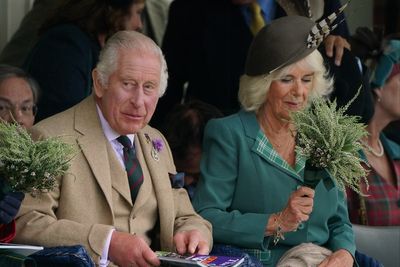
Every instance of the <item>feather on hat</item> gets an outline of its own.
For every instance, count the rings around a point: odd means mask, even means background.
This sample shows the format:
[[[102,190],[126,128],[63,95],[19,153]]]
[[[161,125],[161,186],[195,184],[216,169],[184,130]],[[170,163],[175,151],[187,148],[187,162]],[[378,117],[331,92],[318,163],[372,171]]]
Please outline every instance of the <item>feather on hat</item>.
[[[265,74],[269,74],[283,67],[294,63],[312,53],[337,25],[334,23],[339,14],[341,14],[350,1],[349,1],[326,18],[315,24],[310,18],[299,16],[288,16],[277,19],[273,21],[260,30],[253,40],[248,52],[245,67],[245,75],[254,76]]]

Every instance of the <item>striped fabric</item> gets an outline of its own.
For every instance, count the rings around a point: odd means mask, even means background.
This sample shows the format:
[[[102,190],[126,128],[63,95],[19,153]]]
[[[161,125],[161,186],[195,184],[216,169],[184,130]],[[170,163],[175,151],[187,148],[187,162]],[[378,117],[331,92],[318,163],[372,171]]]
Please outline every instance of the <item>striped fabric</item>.
[[[135,149],[130,140],[127,136],[121,136],[116,139],[123,145],[124,162],[127,173],[130,188],[132,203],[134,203],[139,190],[143,182],[143,173],[138,160],[136,156]]]

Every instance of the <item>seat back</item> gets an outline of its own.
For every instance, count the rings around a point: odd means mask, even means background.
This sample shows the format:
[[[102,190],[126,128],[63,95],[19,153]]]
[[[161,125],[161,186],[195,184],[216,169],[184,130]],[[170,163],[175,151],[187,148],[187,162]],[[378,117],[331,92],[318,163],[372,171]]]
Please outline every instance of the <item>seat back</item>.
[[[355,234],[355,238],[357,249],[360,252],[365,254],[378,260],[386,267],[400,267],[400,226],[369,226],[359,225],[353,224],[353,230]]]

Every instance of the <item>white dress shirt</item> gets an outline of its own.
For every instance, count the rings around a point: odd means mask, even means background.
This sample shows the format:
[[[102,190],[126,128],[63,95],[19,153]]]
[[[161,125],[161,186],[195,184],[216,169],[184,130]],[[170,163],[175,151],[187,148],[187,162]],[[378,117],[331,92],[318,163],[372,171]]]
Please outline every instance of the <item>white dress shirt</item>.
[[[102,129],[105,136],[108,141],[111,145],[113,149],[117,156],[117,158],[121,164],[122,167],[125,168],[124,162],[123,151],[123,146],[117,139],[120,135],[116,131],[112,129],[107,121],[104,117],[100,108],[96,104],[97,111],[99,116]],[[110,262],[108,259],[108,253],[112,234],[116,229],[112,229],[109,234],[104,247],[99,264],[100,267],[104,267],[108,266]],[[133,145],[134,139],[134,134],[127,135]]]

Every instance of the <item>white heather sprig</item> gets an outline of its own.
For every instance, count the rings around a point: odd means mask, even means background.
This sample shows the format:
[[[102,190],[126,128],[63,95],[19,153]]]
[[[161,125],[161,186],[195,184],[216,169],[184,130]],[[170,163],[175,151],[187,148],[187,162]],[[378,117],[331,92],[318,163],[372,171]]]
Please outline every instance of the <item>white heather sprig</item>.
[[[360,158],[359,152],[363,147],[360,140],[368,134],[364,124],[358,122],[358,116],[346,116],[345,112],[358,95],[359,91],[354,98],[345,106],[337,108],[336,101],[331,101],[320,98],[313,100],[310,107],[292,114],[293,121],[297,131],[298,137],[296,148],[296,152],[307,159],[310,165],[317,168],[326,168],[342,190],[347,186],[360,194],[360,179],[364,179],[367,185],[366,172],[362,165],[365,161]]]
[[[34,142],[24,128],[16,124],[12,124],[0,123],[0,177],[12,191],[19,191],[36,195],[42,192],[47,192],[53,190],[56,185],[56,177],[63,175],[68,170],[70,161],[76,153],[77,149],[72,145],[62,142],[60,138],[54,137]]]

